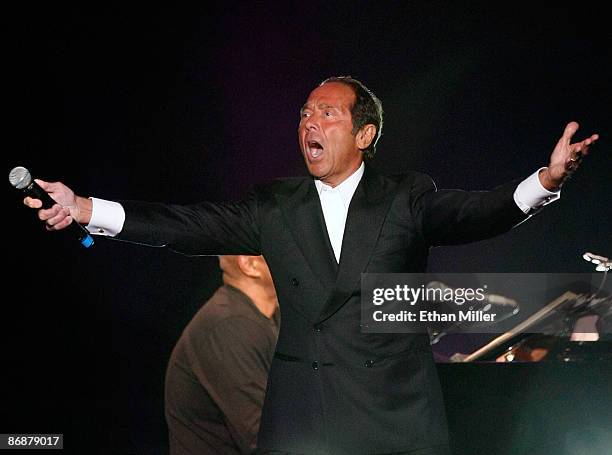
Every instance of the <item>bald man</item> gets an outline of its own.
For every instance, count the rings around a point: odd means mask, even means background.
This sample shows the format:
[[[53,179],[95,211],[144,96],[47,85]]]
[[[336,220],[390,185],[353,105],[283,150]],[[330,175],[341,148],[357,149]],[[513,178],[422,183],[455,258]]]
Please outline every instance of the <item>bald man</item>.
[[[255,449],[268,374],[275,348],[279,326],[278,302],[269,269],[262,256],[219,256],[224,283],[197,313],[186,327],[173,351],[167,368],[165,392],[165,409],[169,432],[170,451],[171,455],[202,454],[245,454]]]

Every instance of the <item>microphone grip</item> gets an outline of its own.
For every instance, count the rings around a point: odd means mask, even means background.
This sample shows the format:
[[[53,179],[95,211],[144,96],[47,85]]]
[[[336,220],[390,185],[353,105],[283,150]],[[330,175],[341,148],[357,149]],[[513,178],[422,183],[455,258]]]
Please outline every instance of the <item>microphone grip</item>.
[[[48,209],[58,203],[50,197],[49,194],[45,191],[32,179],[31,183],[28,186],[21,190],[28,196],[42,201],[42,208]],[[64,229],[79,240],[79,242],[86,248],[91,247],[94,243],[93,237],[90,235],[89,231],[75,220],[73,219],[72,223]]]

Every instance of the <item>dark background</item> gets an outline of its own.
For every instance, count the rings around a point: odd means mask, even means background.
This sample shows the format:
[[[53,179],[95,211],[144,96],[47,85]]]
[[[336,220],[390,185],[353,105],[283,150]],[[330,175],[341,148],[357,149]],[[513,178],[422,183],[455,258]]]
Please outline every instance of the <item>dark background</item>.
[[[580,121],[579,139],[596,131],[603,137],[565,189],[561,200],[513,232],[490,241],[431,251],[431,272],[591,272],[581,253],[612,254],[611,193],[611,65],[609,19],[587,2],[547,8],[509,1],[495,8],[484,3],[406,2],[222,3],[195,10],[126,7],[24,8],[5,15],[8,36],[4,44],[6,135],[8,139],[6,172],[16,165],[26,166],[40,179],[65,181],[81,195],[184,203],[240,198],[252,185],[274,177],[306,174],[296,139],[299,108],[319,81],[331,75],[351,75],[364,81],[383,101],[386,119],[375,167],[387,173],[413,168],[430,174],[441,188],[486,189],[514,178],[523,178],[545,164],[567,121]],[[48,234],[6,184],[5,291],[0,329],[2,361],[0,432],[65,433],[65,445],[76,453],[165,454],[166,430],[163,415],[163,378],[166,361],[183,327],[221,281],[215,257],[185,258],[161,249],[149,249],[102,239],[88,252],[61,234]]]

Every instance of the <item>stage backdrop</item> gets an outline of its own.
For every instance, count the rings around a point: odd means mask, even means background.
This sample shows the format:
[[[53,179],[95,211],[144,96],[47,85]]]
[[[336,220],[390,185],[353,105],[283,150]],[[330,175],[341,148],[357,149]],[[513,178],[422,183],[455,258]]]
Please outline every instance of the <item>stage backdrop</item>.
[[[306,174],[297,143],[298,113],[310,90],[329,75],[351,75],[364,81],[384,102],[385,128],[373,166],[384,172],[424,171],[442,188],[487,189],[514,178],[524,178],[544,164],[568,120],[577,120],[583,125],[577,136],[600,132],[602,139],[575,177],[567,183],[560,201],[515,231],[491,241],[431,251],[430,271],[450,272],[591,271],[581,253],[612,254],[610,84],[609,24],[602,13],[582,2],[572,8],[509,4],[499,7],[433,2],[341,2],[275,3],[225,2],[196,10],[98,6],[94,8],[22,7],[7,16],[9,37],[3,72],[8,76],[5,134],[10,138],[5,173],[18,164],[30,168],[35,177],[67,182],[81,195],[181,203],[239,198],[253,185],[275,177]],[[148,249],[102,239],[88,252],[60,234],[49,234],[20,203],[7,182],[5,228],[5,294],[0,331],[2,360],[0,432],[65,433],[65,446],[80,453],[165,454],[166,430],[163,415],[163,378],[166,361],[184,325],[221,282],[215,258],[184,258],[162,249]]]

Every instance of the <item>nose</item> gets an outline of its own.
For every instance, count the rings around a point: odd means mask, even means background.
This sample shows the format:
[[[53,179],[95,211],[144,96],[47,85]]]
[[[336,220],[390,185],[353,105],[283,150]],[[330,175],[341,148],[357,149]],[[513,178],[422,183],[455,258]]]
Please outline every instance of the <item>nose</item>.
[[[318,119],[317,121],[315,112],[308,117],[304,120],[304,127],[307,131],[314,130],[316,131],[319,127]]]

